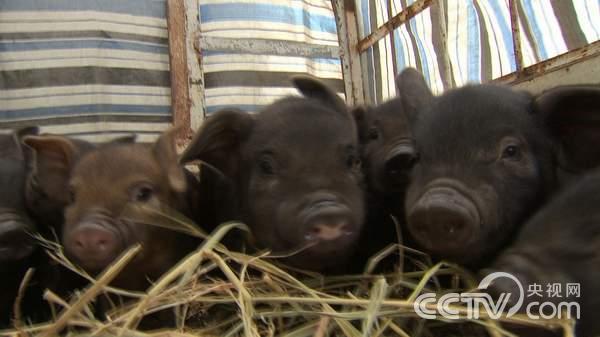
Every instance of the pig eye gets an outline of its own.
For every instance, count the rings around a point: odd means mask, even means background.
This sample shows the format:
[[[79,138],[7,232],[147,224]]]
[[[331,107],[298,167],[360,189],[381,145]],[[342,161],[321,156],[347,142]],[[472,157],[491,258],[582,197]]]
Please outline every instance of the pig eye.
[[[138,186],[134,189],[132,197],[133,197],[134,201],[139,202],[148,202],[152,197],[154,193],[154,189],[150,185],[146,184],[143,184]]]
[[[269,158],[268,157],[264,157],[259,160],[258,165],[259,168],[261,172],[262,173],[266,175],[272,175],[275,173],[275,169],[273,161]]]
[[[375,127],[371,127],[368,131],[368,139],[373,140],[375,140],[379,138],[379,132],[377,128]]]
[[[507,159],[519,160],[521,153],[520,148],[516,145],[509,145],[505,147],[503,151],[502,158]]]

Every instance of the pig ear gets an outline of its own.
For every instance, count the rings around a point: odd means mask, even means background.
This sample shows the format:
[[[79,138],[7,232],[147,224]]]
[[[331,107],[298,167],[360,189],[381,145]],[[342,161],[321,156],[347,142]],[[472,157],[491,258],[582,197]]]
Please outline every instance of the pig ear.
[[[575,86],[560,86],[547,91],[538,96],[535,101],[535,105],[551,135],[558,145],[557,158],[559,168],[572,172],[580,172],[600,165],[600,86],[577,85]]]
[[[18,149],[20,153],[24,159],[29,160],[32,155],[31,150],[28,146],[24,146],[23,140],[25,136],[34,135],[39,135],[39,128],[35,126],[30,126],[26,127],[20,128],[14,131],[14,140],[17,145]]]
[[[16,130],[15,129],[15,134],[18,139],[21,140],[26,136],[31,135],[38,135],[39,133],[39,127],[35,126],[29,126],[27,127],[20,128]]]
[[[25,136],[23,139],[23,143],[31,148],[35,154],[36,167],[39,170],[47,168],[69,170],[73,164],[78,151],[76,146],[67,138],[62,136],[46,135],[40,136]]]
[[[170,186],[177,192],[183,192],[186,190],[187,186],[186,178],[183,167],[179,164],[176,144],[175,140],[177,132],[180,130],[180,127],[172,127],[163,133],[154,144],[153,151],[154,154],[164,171],[166,172]],[[131,142],[131,139],[127,139],[125,143]],[[125,138],[119,138],[122,140]]]
[[[401,99],[404,109],[411,120],[415,119],[419,111],[431,101],[434,97],[427,84],[422,74],[414,68],[405,68],[395,79],[397,94]]]
[[[338,111],[347,112],[347,107],[345,103],[337,93],[326,85],[321,81],[313,77],[304,75],[293,76],[292,81],[295,87],[306,97],[316,99]]]
[[[29,172],[28,185],[34,183],[49,196],[56,198],[65,194],[72,167],[78,154],[77,148],[68,138],[60,136],[52,135],[32,136],[28,135],[23,138],[23,142],[30,150],[31,155],[27,164]]]
[[[254,120],[251,115],[243,111],[235,109],[219,110],[212,116],[207,119],[194,136],[191,142],[182,155],[179,162],[186,163],[195,160],[200,160],[218,169],[230,178],[234,178],[237,174],[238,161],[240,160],[240,148],[242,144],[248,136],[254,124]]]

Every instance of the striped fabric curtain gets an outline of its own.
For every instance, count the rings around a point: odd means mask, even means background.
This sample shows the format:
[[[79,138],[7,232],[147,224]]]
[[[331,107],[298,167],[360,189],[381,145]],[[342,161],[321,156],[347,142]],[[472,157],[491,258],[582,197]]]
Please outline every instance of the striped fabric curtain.
[[[123,134],[137,133],[141,141],[150,141],[171,124],[169,65],[165,0],[0,0],[0,129],[31,125],[41,125],[44,132],[65,134],[97,142]]]
[[[233,106],[250,112],[254,112],[275,100],[284,96],[297,93],[289,81],[290,76],[297,74],[310,74],[321,78],[340,93],[344,91],[340,61],[339,58],[319,58],[295,56],[267,55],[256,52],[227,52],[216,50],[208,50],[202,46],[202,62],[205,79],[205,88],[206,110],[209,115],[220,108]],[[309,47],[313,45],[323,45],[338,46],[338,39],[331,1],[325,0],[200,0],[200,28],[202,36],[237,39],[261,39],[296,42],[302,43]]]
[[[422,12],[366,52],[368,76],[372,79],[368,93],[378,102],[395,94],[394,80],[394,67],[398,71],[408,66],[415,67],[421,70],[433,91],[439,93],[445,89],[473,82],[486,82],[516,71],[514,55],[508,0],[436,0],[431,7]],[[524,66],[528,66],[596,41],[600,39],[600,0],[518,0],[517,4],[524,62]],[[357,0],[362,37],[366,36],[376,28],[414,2],[416,0]],[[446,40],[442,42],[440,37],[446,35]]]

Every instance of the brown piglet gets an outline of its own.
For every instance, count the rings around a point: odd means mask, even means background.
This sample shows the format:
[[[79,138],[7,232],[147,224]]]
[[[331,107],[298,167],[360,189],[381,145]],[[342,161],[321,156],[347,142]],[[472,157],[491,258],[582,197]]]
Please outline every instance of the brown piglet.
[[[46,165],[39,170],[53,170],[52,182],[43,181],[44,177],[40,176],[40,184],[60,184],[68,189],[69,200],[64,210],[64,222],[61,227],[61,242],[68,258],[94,276],[106,268],[126,250],[137,244],[141,244],[142,249],[123,271],[113,280],[112,285],[131,290],[145,290],[151,280],[155,280],[187,254],[195,248],[198,243],[197,239],[172,229],[141,221],[129,212],[133,206],[142,206],[142,210],[149,208],[159,211],[175,210],[187,216],[191,214],[186,195],[190,181],[188,174],[178,163],[174,137],[176,129],[171,129],[160,136],[154,144],[117,141],[99,145],[76,160],[77,148],[70,139],[61,136],[47,137],[27,137],[24,141],[36,151],[38,165]]]

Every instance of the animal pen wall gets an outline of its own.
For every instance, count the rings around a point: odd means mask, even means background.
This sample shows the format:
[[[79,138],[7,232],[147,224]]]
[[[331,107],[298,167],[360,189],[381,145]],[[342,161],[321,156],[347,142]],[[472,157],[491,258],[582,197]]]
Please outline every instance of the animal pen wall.
[[[137,133],[141,141],[149,141],[174,122],[186,126],[181,135],[183,142],[206,116],[225,106],[233,106],[254,112],[278,98],[295,92],[288,79],[292,74],[305,73],[320,77],[353,104],[380,102],[395,94],[394,75],[407,66],[419,68],[435,93],[472,82],[504,82],[537,92],[555,83],[598,83],[600,78],[600,3],[596,0],[356,0],[336,1],[314,0],[149,0],[106,0],[102,1],[46,0],[0,1],[0,130],[36,123],[46,132],[60,133],[98,141],[129,133]]]

